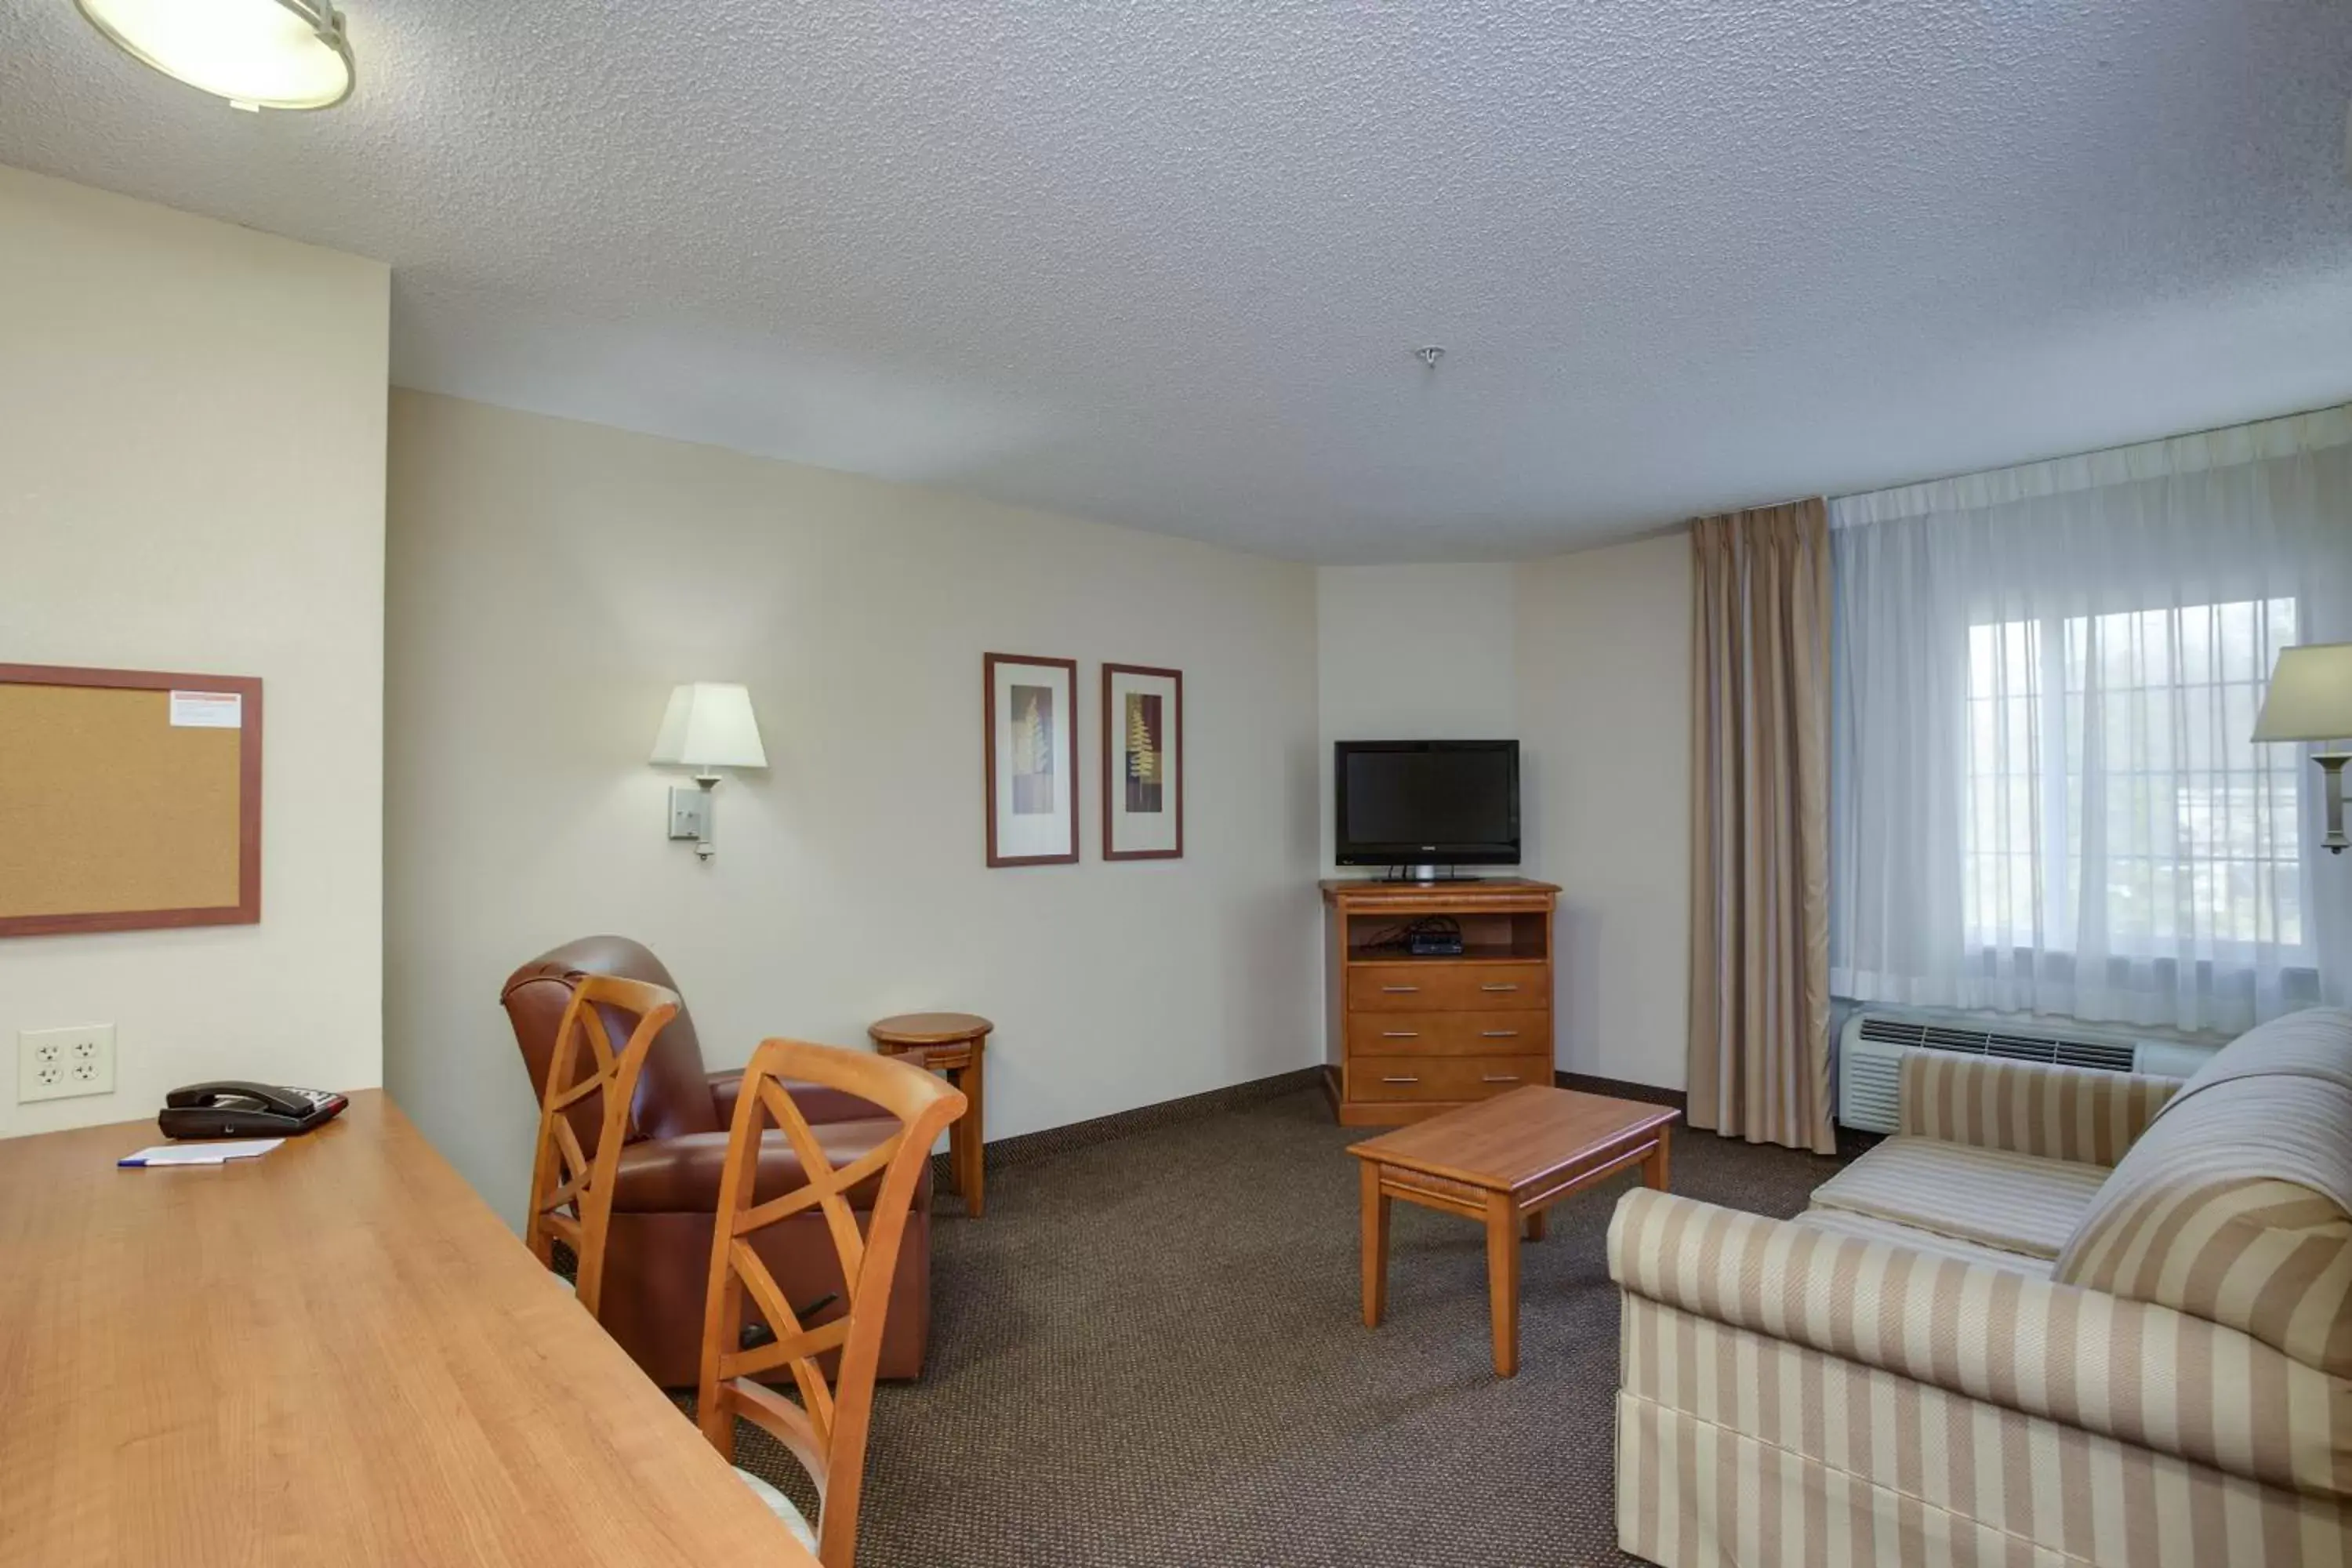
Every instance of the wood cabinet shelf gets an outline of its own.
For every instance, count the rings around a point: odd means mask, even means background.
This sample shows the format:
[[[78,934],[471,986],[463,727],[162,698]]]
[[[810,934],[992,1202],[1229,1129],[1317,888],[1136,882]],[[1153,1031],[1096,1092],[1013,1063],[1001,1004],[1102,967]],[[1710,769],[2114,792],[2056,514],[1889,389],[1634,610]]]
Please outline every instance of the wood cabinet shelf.
[[[1542,942],[1517,942],[1507,943],[1469,945],[1458,955],[1415,954],[1402,947],[1350,949],[1349,962],[1352,964],[1493,963],[1544,961],[1549,956]]]
[[[1512,879],[1423,886],[1346,879],[1322,882],[1327,930],[1327,1088],[1339,1120],[1346,1125],[1392,1125],[1412,1121],[1526,1084],[1552,1082],[1553,919],[1559,889],[1554,885]],[[1413,954],[1403,943],[1404,927],[1437,917],[1455,923],[1465,943],[1459,955]]]

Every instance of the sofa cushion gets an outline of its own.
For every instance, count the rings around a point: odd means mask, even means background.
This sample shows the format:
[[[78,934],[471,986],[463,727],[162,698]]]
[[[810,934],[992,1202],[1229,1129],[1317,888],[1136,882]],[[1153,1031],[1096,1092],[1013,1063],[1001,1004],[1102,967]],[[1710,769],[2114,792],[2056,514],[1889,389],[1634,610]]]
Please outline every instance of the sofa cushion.
[[[2316,1010],[2275,1020],[2233,1042],[2195,1076],[2116,1167],[2058,1258],[2056,1280],[2167,1307],[2242,1331],[2297,1361],[2341,1378],[2352,1378],[2352,1014]]]
[[[2052,1267],[2049,1260],[1984,1245],[1868,1215],[1833,1207],[1812,1207],[1796,1216],[1792,1223],[1807,1226],[1835,1235],[1899,1246],[1937,1257],[2012,1270],[2036,1278],[2048,1278]]]
[[[2158,1116],[2175,1110],[2179,1102],[2226,1084],[2255,1078],[2285,1078],[2315,1080],[2352,1090],[2352,1012],[2335,1008],[2312,1008],[2281,1016],[2241,1035],[2193,1074]]]
[[[1888,1138],[1813,1192],[1813,1205],[1850,1211],[2038,1258],[2055,1258],[2078,1225],[2108,1173],[2100,1167],[1900,1134]]]
[[[1958,1054],[1936,1048],[1906,1051],[1900,1068],[1901,1133],[2111,1168],[2183,1082],[2179,1079]]]

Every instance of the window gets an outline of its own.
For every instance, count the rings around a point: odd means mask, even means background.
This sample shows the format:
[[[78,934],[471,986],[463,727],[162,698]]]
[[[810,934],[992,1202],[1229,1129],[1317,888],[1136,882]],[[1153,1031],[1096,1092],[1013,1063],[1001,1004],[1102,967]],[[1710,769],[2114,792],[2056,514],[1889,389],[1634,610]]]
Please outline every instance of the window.
[[[2284,422],[1834,500],[1830,935],[1834,994],[1895,1005],[2055,1015],[2095,1023],[2223,1033],[2348,993],[2352,964],[2352,884],[2316,843],[2318,775],[2302,747],[2250,741],[2273,666],[2283,647],[2352,636],[2352,408]]]
[[[2280,648],[2297,641],[2297,601],[2273,598],[2080,616],[1979,623],[1969,626],[1962,907],[1972,947],[2143,959],[2249,960],[2257,943],[2298,951],[2307,948],[2299,854],[2299,752],[2250,742],[2269,671]]]

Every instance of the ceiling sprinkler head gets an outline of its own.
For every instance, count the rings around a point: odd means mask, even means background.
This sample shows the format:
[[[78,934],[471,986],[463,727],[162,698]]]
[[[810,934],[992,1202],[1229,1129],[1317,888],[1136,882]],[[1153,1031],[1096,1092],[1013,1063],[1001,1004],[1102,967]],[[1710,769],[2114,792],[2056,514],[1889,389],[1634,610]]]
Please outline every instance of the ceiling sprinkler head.
[[[1427,368],[1434,369],[1446,351],[1440,345],[1425,345],[1413,350],[1414,354]]]

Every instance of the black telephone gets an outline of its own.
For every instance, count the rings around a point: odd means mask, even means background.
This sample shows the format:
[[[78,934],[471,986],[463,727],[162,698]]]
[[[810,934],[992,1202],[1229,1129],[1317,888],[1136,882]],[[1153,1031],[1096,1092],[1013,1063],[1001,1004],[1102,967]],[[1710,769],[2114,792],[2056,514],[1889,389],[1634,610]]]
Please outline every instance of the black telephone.
[[[309,1131],[332,1119],[349,1104],[347,1097],[335,1092],[224,1079],[171,1090],[157,1121],[163,1134],[173,1139],[253,1138],[291,1135]]]

